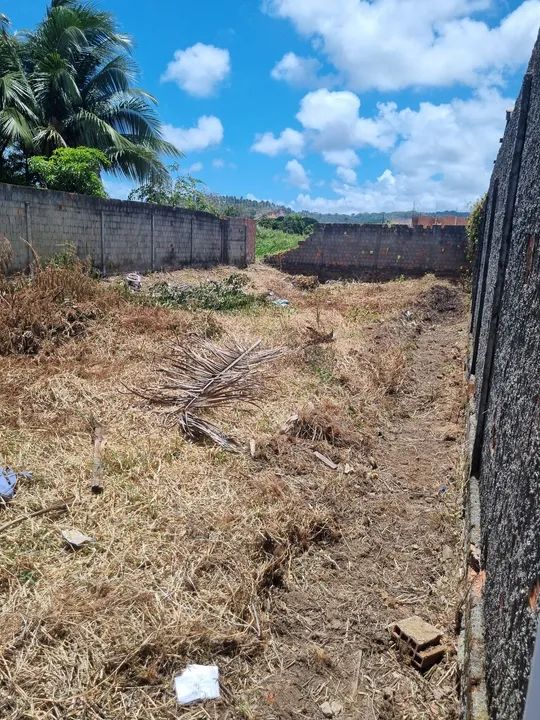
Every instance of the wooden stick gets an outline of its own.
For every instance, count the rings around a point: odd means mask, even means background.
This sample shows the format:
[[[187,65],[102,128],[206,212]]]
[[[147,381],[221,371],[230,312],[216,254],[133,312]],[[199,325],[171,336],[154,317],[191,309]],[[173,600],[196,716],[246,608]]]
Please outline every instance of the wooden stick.
[[[23,521],[49,513],[54,512],[65,511],[69,509],[69,505],[76,499],[71,497],[53,505],[19,517],[1,526],[0,527],[0,534],[3,534],[7,530],[23,522]]]
[[[104,435],[103,427],[99,424],[96,424],[93,430],[93,440],[94,444],[93,465],[90,488],[93,494],[101,494],[103,491],[103,466],[102,461],[103,449],[106,441]]]

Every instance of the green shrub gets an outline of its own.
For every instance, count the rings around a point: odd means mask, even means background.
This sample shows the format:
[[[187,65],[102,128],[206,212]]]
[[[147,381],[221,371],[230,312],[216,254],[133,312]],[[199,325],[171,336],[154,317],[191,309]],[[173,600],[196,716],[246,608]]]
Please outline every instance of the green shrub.
[[[38,178],[39,182],[49,189],[83,194],[103,198],[107,197],[100,175],[101,171],[110,167],[110,163],[105,154],[96,149],[84,147],[71,148],[63,147],[55,150],[49,158],[38,156],[29,159],[29,168]]]
[[[247,277],[238,273],[234,273],[222,281],[208,281],[197,286],[177,285],[172,285],[164,282],[158,283],[150,288],[149,294],[153,301],[162,306],[171,308],[182,307],[193,310],[206,310],[229,311],[251,308],[265,302],[264,296],[246,293],[244,288],[248,281]]]
[[[257,258],[262,258],[296,248],[300,241],[304,239],[304,235],[295,234],[291,234],[278,230],[267,228],[258,224],[257,228],[256,245],[256,254]]]
[[[466,230],[468,241],[468,258],[470,263],[473,263],[480,240],[480,236],[486,208],[487,193],[477,200],[472,209],[467,222]]]

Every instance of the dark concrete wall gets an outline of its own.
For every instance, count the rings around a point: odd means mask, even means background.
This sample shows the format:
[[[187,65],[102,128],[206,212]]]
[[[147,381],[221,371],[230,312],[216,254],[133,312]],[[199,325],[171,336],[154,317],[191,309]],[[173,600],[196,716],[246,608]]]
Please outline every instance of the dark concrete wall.
[[[471,462],[471,473],[479,482],[481,517],[481,563],[485,574],[484,607],[487,693],[489,716],[492,720],[520,720],[523,712],[538,617],[535,587],[540,579],[540,47],[537,43],[518,101],[508,123],[491,179],[473,306],[471,371],[475,379],[476,426]]]
[[[269,258],[270,263],[289,273],[317,275],[323,280],[342,277],[369,280],[386,280],[402,276],[419,276],[431,272],[446,277],[458,277],[466,265],[466,239],[465,228],[459,226],[426,228],[401,225],[390,226],[369,224],[361,225],[325,224],[317,227],[312,235],[301,243],[298,248]]]
[[[95,265],[107,271],[145,271],[194,265],[207,266],[225,262],[242,267],[254,261],[256,225],[253,220],[239,218],[221,219],[207,213],[126,201],[103,200],[81,195],[0,184],[0,236],[5,236],[10,241],[13,250],[12,271],[18,271],[27,268],[31,252],[25,241],[30,242],[36,253],[45,260],[73,245],[81,257],[90,257]]]

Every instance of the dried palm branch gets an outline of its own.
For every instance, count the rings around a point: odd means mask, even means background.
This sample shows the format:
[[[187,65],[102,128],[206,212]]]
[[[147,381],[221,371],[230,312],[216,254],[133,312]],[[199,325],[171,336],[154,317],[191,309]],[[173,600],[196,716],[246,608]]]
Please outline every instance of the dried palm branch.
[[[156,386],[131,390],[157,407],[167,424],[177,424],[186,436],[194,440],[209,439],[230,451],[239,451],[240,445],[213,424],[198,417],[201,411],[240,402],[254,403],[261,393],[260,364],[275,360],[283,353],[282,349],[259,349],[261,340],[246,348],[233,341],[226,345],[219,346],[204,338],[190,338],[191,345],[176,345],[157,371],[161,380]]]

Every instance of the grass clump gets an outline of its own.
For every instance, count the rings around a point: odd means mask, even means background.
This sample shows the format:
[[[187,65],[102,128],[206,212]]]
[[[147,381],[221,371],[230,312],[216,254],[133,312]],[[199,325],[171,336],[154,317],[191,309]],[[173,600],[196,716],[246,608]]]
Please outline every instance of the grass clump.
[[[299,234],[292,234],[282,231],[264,227],[258,224],[257,228],[256,243],[256,257],[260,259],[296,248],[306,236]]]
[[[76,260],[69,266],[52,265],[44,267],[37,266],[31,276],[18,275],[12,279],[0,274],[0,355],[20,354],[27,355],[35,355],[46,345],[55,345],[70,338],[84,335],[89,321],[97,316],[99,309],[95,302],[100,290],[98,282],[89,275],[87,266]]]
[[[247,309],[261,304],[265,301],[263,295],[250,294],[245,291],[245,287],[248,282],[248,277],[238,273],[234,273],[221,281],[213,280],[204,282],[196,286],[184,285],[175,285],[165,282],[157,283],[150,288],[149,294],[152,300],[163,307],[174,308],[180,307],[192,310],[205,310],[230,311]]]

